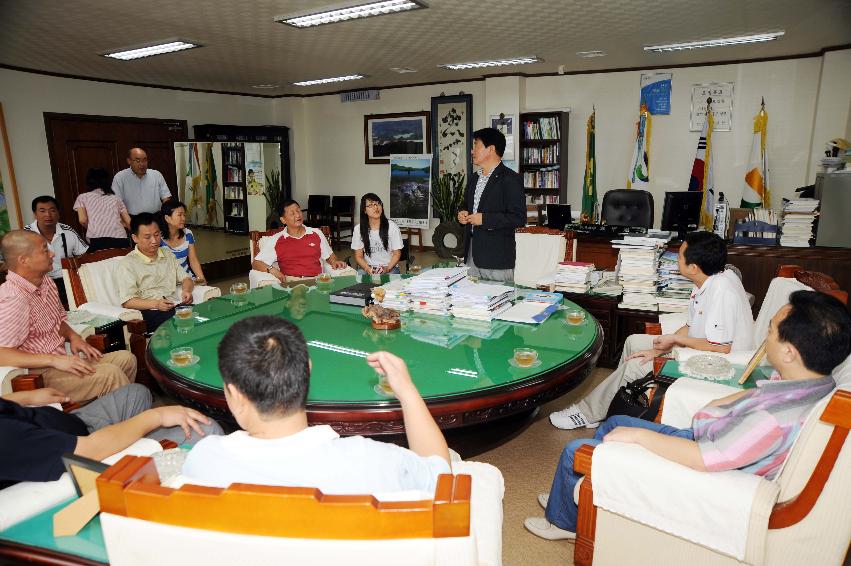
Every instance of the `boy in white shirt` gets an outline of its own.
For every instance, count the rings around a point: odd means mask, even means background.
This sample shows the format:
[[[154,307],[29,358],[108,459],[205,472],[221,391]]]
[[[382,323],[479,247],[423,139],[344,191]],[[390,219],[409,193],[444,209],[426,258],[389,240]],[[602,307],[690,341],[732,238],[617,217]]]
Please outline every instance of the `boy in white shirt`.
[[[184,475],[203,484],[225,487],[234,483],[315,487],[326,493],[373,493],[415,490],[433,492],[438,474],[451,473],[447,443],[411,379],[403,360],[385,351],[368,355],[366,362],[387,379],[401,405],[409,449],[357,436],[342,438],[328,425],[308,426],[305,408],[309,383],[310,362],[304,337],[295,325],[279,317],[259,316],[241,320],[229,329],[218,346],[219,363],[227,404],[242,429],[227,436],[209,437],[198,443],[189,454],[183,468]]]
[[[619,367],[579,403],[550,415],[551,424],[561,429],[594,428],[605,418],[608,408],[620,387],[642,377],[652,370],[653,358],[670,352],[674,347],[684,347],[713,352],[726,353],[753,349],[753,318],[747,294],[736,274],[724,270],[727,257],[726,242],[713,232],[691,232],[679,249],[678,266],[680,273],[695,284],[689,305],[688,323],[670,335],[656,336],[637,334],[627,337]]]

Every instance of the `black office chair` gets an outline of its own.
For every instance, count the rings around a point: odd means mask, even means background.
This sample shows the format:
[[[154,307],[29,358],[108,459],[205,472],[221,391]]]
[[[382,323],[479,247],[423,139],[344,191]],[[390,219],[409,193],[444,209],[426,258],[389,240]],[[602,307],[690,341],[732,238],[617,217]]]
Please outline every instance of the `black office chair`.
[[[355,196],[334,196],[331,205],[331,226],[333,242],[333,246],[339,246],[344,239],[351,242],[352,234],[355,222]],[[349,232],[343,239],[343,232]]]
[[[307,225],[314,227],[325,225],[331,225],[331,197],[328,195],[309,195],[308,199],[307,214]]]
[[[652,228],[654,219],[654,203],[652,194],[646,191],[633,189],[614,189],[605,193],[602,204],[601,211],[602,220],[606,225],[635,227]]]

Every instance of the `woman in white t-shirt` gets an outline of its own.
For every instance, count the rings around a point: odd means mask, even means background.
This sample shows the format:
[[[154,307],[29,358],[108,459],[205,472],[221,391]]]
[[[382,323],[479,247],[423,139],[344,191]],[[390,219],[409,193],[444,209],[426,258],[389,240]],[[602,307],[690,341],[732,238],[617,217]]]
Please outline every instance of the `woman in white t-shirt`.
[[[398,263],[401,257],[403,243],[399,227],[385,216],[381,199],[375,193],[367,193],[362,198],[360,204],[360,224],[356,225],[353,231],[351,247],[360,271],[373,274],[390,273],[399,273]]]

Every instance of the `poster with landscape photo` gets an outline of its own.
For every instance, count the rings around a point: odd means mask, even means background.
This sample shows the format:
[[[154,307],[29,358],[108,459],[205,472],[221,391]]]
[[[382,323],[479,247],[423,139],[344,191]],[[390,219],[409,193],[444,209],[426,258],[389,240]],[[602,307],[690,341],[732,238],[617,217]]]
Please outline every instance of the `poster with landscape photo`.
[[[401,227],[429,228],[431,202],[430,189],[432,158],[432,154],[406,155],[394,155],[390,155],[390,200],[389,217]]]
[[[429,133],[429,112],[418,112],[414,113],[402,113],[364,116],[364,132],[365,164],[387,164],[391,155],[396,154],[414,154],[418,155],[430,152]]]

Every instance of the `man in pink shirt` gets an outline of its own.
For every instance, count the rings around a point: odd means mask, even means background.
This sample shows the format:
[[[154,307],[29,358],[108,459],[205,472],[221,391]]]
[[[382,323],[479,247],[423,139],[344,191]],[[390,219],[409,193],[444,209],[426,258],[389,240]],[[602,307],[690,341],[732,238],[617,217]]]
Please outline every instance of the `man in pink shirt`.
[[[88,344],[66,322],[66,314],[60,303],[56,286],[48,275],[51,269],[54,254],[47,241],[36,233],[19,230],[7,233],[2,241],[2,251],[9,269],[5,284],[0,285],[0,366],[26,367],[32,373],[42,375],[46,386],[57,389],[77,402],[99,397],[134,381],[137,367],[134,356],[126,351],[103,354]],[[65,342],[70,344],[71,355],[66,353]]]

